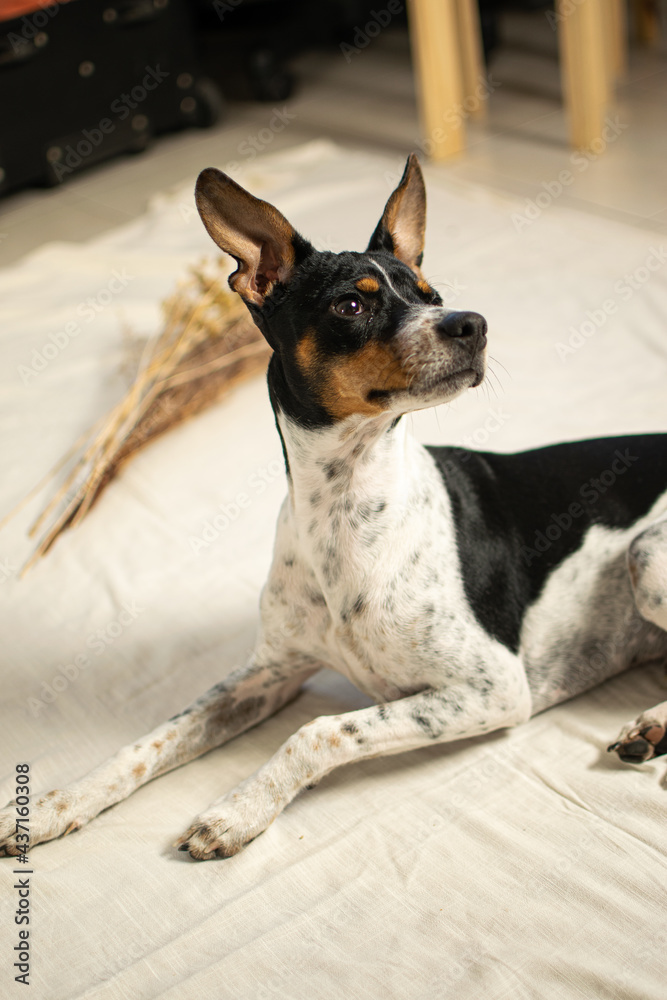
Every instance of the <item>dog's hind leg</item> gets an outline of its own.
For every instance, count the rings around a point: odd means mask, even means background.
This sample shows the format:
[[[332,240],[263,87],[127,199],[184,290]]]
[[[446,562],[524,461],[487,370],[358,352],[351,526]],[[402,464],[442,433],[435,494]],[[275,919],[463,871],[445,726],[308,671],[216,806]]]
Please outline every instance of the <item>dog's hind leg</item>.
[[[628,565],[637,608],[642,617],[667,633],[667,517],[663,517],[651,525],[635,538],[630,546],[628,554]],[[630,763],[639,763],[667,753],[667,701],[646,711],[623,727],[617,739],[608,749],[617,752],[621,760]]]
[[[304,681],[321,666],[311,660],[293,658],[261,664],[252,659],[248,665],[235,671],[182,712],[134,743],[126,746],[86,776],[61,790],[55,790],[31,802],[28,822],[21,825],[29,830],[29,841],[17,826],[17,807],[11,803],[0,811],[0,855],[17,855],[28,847],[79,829],[104,810],[124,799],[147,782],[219,746],[270,716],[295,697]]]

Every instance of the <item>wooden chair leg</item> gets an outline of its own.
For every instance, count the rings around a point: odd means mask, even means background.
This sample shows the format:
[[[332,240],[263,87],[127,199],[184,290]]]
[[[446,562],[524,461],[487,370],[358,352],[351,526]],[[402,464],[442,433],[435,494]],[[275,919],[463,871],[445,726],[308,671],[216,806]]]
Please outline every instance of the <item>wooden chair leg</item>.
[[[415,65],[421,122],[424,136],[423,147],[425,154],[436,160],[443,160],[460,152],[465,147],[465,122],[460,112],[463,96],[461,63],[459,50],[456,0],[411,0],[408,6],[411,43]]]
[[[627,74],[627,15],[626,0],[609,0],[611,37],[610,41],[611,53],[611,65],[614,82],[620,80]]]
[[[650,46],[656,45],[660,37],[660,13],[658,0],[634,0],[634,16],[638,40],[643,44]]]
[[[564,93],[570,121],[570,137],[572,146],[578,149],[595,149],[599,142],[610,97],[608,64],[605,54],[605,36],[604,19],[608,12],[607,0],[581,0],[576,7],[567,0],[557,0],[557,9],[559,13],[559,37],[561,49],[561,69]]]
[[[463,100],[463,110],[473,118],[480,120],[486,118],[488,91],[484,88],[485,72],[478,2],[474,0],[457,0],[456,7],[458,34],[458,43],[460,47]]]

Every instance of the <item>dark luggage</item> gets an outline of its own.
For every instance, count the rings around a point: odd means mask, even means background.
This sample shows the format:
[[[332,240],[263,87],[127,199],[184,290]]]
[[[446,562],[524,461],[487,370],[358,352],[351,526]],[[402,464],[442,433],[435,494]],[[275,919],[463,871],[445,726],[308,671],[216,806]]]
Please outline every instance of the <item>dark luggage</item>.
[[[194,35],[186,0],[71,0],[64,2],[0,0],[0,193],[32,183],[59,184],[74,173],[118,153],[141,150],[159,133],[193,125],[208,126],[218,119],[223,104],[218,87],[198,75]]]

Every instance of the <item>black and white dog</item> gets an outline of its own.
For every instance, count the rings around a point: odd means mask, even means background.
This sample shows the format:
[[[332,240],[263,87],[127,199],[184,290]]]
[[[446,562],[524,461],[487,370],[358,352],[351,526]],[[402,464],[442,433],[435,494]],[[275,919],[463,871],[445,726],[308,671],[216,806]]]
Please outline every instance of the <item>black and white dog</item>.
[[[50,793],[31,806],[30,844],[79,828],[144,783],[257,725],[294,697],[305,679],[325,665],[342,673],[377,701],[377,706],[314,720],[295,733],[261,769],[201,814],[176,844],[198,859],[231,856],[260,834],[301,790],[344,763],[514,726],[636,664],[667,659],[667,436],[653,435],[586,441],[508,455],[423,447],[407,434],[403,414],[449,401],[485,377],[486,322],[478,313],[450,311],[421,273],[425,212],[425,190],[417,159],[412,155],[365,252],[317,252],[273,206],[256,199],[217,169],[204,170],[197,183],[198,210],[212,239],[239,264],[230,281],[274,351],[267,380],[286,459],[288,494],[279,516],[273,563],[261,600],[261,631],[250,661],[181,713],[68,788]],[[667,706],[664,701],[625,726],[613,747],[624,761],[640,762],[667,752]],[[16,808],[0,812],[0,852],[13,855],[25,849],[27,836],[16,829]]]

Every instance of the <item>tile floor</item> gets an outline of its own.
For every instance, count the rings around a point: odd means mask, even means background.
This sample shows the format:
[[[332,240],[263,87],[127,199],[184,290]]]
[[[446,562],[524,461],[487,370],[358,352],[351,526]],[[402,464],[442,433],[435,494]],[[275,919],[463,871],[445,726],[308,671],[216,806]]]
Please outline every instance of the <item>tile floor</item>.
[[[609,113],[615,133],[603,155],[585,162],[568,148],[566,123],[560,96],[557,39],[543,14],[505,16],[503,23],[503,43],[490,66],[491,93],[486,123],[469,126],[467,151],[437,168],[448,174],[531,199],[567,169],[574,177],[558,203],[667,233],[667,44],[651,51],[631,45],[628,74]],[[225,120],[211,130],[192,130],[160,138],[145,154],[117,158],[78,176],[60,188],[26,190],[0,200],[0,265],[7,265],[50,240],[82,241],[142,214],[150,194],[194,176],[203,166],[242,160],[248,155],[244,140],[265,128],[273,113],[271,104],[232,102]],[[303,55],[293,63],[299,85],[286,106],[293,119],[265,148],[269,152],[324,136],[351,147],[375,148],[402,155],[421,145],[407,31],[388,29],[348,62],[336,46]]]

